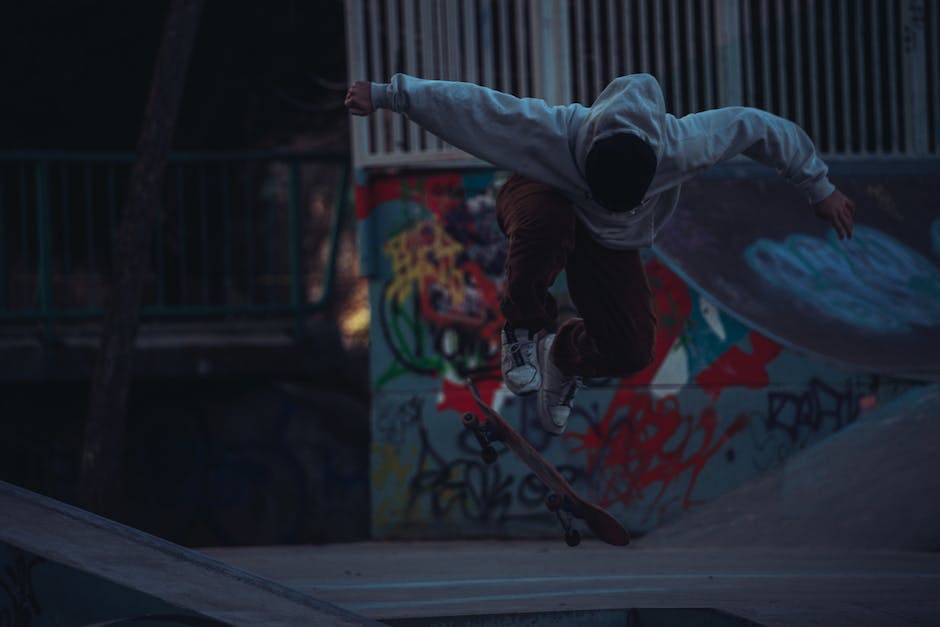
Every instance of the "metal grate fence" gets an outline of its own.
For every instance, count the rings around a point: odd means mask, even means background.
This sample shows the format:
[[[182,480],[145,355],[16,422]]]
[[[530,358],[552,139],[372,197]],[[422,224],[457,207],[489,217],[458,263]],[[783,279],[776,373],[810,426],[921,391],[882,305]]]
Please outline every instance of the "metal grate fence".
[[[253,153],[180,153],[170,155],[152,245],[151,265],[145,277],[142,314],[146,318],[166,320],[237,320],[245,317],[294,320],[299,330],[306,316],[327,306],[332,296],[339,233],[348,200],[349,166],[346,154],[257,152]],[[101,317],[114,264],[113,250],[133,159],[133,154],[0,152],[0,324],[41,322],[51,337],[55,325],[67,321],[93,320]]]
[[[346,0],[350,77],[384,82],[396,71],[423,77],[474,82],[521,96],[540,97],[555,105],[578,101],[588,105],[614,76],[645,71],[656,76],[663,86],[668,110],[676,116],[731,104],[759,107],[796,121],[808,131],[827,158],[926,158],[940,156],[940,0]],[[354,122],[354,159],[357,167],[438,164],[443,160],[474,163],[468,156],[449,147],[399,116],[384,115]]]

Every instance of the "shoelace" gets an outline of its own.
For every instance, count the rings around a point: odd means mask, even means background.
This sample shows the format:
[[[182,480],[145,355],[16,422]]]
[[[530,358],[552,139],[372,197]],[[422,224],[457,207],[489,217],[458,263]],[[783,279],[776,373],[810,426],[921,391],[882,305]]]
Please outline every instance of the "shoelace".
[[[581,376],[570,377],[571,381],[565,383],[565,391],[560,404],[570,407],[577,390],[585,387]]]

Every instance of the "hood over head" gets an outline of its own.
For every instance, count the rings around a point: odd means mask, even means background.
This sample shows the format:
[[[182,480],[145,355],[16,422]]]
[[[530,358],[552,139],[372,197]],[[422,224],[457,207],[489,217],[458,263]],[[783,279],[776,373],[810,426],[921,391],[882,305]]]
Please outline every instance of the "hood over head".
[[[639,204],[647,190],[663,153],[663,139],[666,115],[662,90],[655,78],[647,74],[638,74],[618,78],[611,82],[591,106],[575,140],[575,158],[596,201],[613,211],[625,211]]]

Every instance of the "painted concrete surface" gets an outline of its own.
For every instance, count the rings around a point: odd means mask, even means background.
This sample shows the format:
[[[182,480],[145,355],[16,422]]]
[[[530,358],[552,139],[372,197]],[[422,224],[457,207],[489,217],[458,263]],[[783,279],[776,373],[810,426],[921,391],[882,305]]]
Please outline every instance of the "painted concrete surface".
[[[897,377],[895,372],[930,368],[932,331],[913,321],[884,342],[876,330],[855,331],[852,321],[829,323],[810,304],[782,316],[805,332],[800,338],[764,333],[765,319],[740,316],[741,307],[754,306],[771,313],[799,299],[773,282],[780,278],[748,266],[746,252],[751,244],[818,238],[817,245],[799,247],[799,254],[832,265],[833,244],[802,199],[784,194],[761,179],[716,180],[705,181],[685,195],[680,213],[663,231],[664,248],[644,257],[659,322],[652,366],[633,376],[595,380],[579,393],[566,435],[549,438],[538,424],[535,399],[515,397],[501,385],[499,370],[500,295],[507,244],[495,221],[495,198],[505,172],[445,170],[377,176],[358,189],[362,266],[370,281],[371,333],[371,459],[372,537],[382,539],[497,537],[528,538],[555,533],[554,523],[543,515],[544,487],[508,452],[490,467],[480,460],[478,448],[459,423],[462,414],[476,409],[463,381],[474,376],[484,396],[587,498],[606,507],[635,534],[645,533],[682,517],[862,418],[869,407],[886,403],[919,382]],[[890,283],[883,275],[911,270],[910,282],[894,281],[910,293],[904,302],[929,304],[909,314],[932,323],[940,292],[934,249],[916,244],[917,256],[933,260],[907,267],[860,233],[851,257],[866,263],[845,270],[859,281],[849,282],[822,267],[805,280],[831,294],[833,282],[844,283],[850,294],[867,293],[863,277]],[[936,219],[913,190],[912,177],[878,181],[878,195],[858,191],[859,212],[867,217],[890,200],[908,222]],[[832,328],[841,324],[855,347],[859,336],[877,338],[862,351],[869,357],[893,346],[891,364],[873,370],[837,359],[846,355],[807,353],[804,340],[839,338]],[[563,317],[577,312],[561,276],[552,289]],[[685,259],[714,281],[697,288]],[[865,323],[864,310],[847,302],[844,309]],[[887,287],[877,296],[886,302],[899,295]],[[908,242],[888,224],[872,225]]]
[[[749,326],[782,343],[860,369],[883,373],[904,373],[927,380],[940,381],[940,353],[933,348],[940,344],[940,212],[938,208],[936,173],[911,170],[921,175],[839,175],[834,182],[857,203],[856,226],[852,240],[839,241],[833,230],[813,217],[801,194],[768,169],[767,175],[745,181],[718,173],[713,177],[691,181],[685,186],[676,213],[657,238],[656,250],[670,267]]]
[[[940,552],[940,439],[940,385],[931,385],[908,393],[816,445],[796,455],[776,469],[639,540],[645,547],[722,547],[730,549],[746,546],[869,548]]]
[[[719,549],[613,548],[590,540],[571,550],[559,541],[478,541],[471,542],[365,543],[311,547],[273,547],[204,549],[213,557],[270,578],[295,589],[376,619],[636,608],[716,608],[765,625],[795,626],[802,625],[940,625],[940,555],[934,553],[834,550],[787,550],[776,548]]]
[[[47,625],[51,617],[66,616],[66,624],[77,624],[78,615],[93,614],[95,621],[139,619],[152,614],[172,614],[185,624],[186,617],[209,619],[202,624],[259,625],[359,625],[375,623],[365,618],[150,535],[0,481],[0,558],[10,561],[0,564],[0,617],[14,618],[9,624]],[[68,573],[47,576],[52,569]]]

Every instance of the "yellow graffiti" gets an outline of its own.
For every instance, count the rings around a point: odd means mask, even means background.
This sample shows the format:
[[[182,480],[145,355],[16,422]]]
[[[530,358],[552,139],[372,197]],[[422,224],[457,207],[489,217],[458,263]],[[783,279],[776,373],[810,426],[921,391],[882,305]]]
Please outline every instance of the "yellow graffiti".
[[[463,250],[463,246],[448,235],[442,226],[433,220],[418,221],[414,226],[389,239],[384,246],[384,252],[390,257],[393,278],[389,288],[389,296],[401,305],[412,292],[414,284],[422,285],[429,279],[446,291],[454,304],[459,305],[464,301],[464,282],[461,272],[457,267],[457,257]]]
[[[373,524],[377,526],[386,526],[395,522],[399,522],[407,512],[402,512],[408,501],[408,478],[414,473],[414,466],[406,461],[414,459],[417,455],[417,450],[408,451],[409,456],[403,456],[401,450],[397,446],[383,445],[372,445],[373,464],[372,473],[372,480],[373,490],[382,496],[373,503]]]

